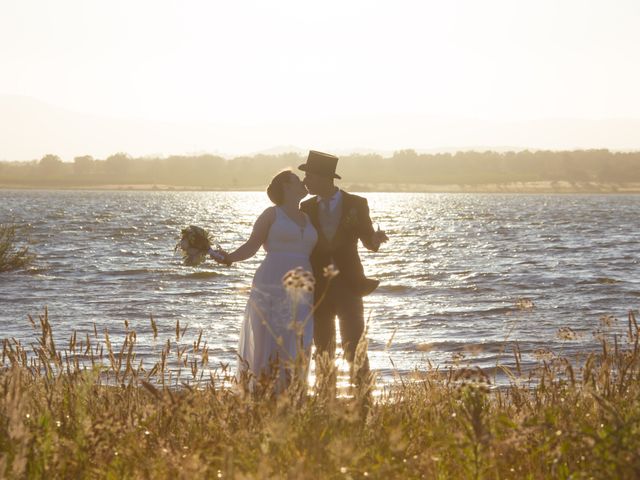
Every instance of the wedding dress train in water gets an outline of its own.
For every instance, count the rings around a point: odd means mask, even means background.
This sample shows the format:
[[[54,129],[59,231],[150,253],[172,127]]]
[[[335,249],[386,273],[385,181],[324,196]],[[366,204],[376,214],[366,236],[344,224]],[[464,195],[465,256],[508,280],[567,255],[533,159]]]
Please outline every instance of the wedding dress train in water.
[[[304,228],[294,222],[280,207],[275,206],[275,222],[271,225],[267,239],[263,246],[267,254],[255,273],[243,323],[241,328],[238,352],[240,358],[238,371],[239,376],[248,369],[255,377],[270,373],[269,368],[276,360],[280,368],[279,381],[286,382],[286,364],[296,358],[300,344],[308,351],[313,338],[313,320],[312,316],[313,292],[297,291],[295,297],[286,291],[282,283],[283,276],[289,271],[298,267],[308,272],[312,271],[309,256],[317,241],[317,232],[306,215]]]

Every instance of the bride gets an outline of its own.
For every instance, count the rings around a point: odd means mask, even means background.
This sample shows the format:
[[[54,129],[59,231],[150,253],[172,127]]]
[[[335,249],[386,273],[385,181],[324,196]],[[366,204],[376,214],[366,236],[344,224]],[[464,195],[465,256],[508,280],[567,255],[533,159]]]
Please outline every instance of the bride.
[[[240,333],[238,353],[240,358],[238,377],[248,375],[251,381],[277,377],[278,388],[285,387],[290,379],[290,365],[304,352],[307,364],[303,367],[306,372],[313,333],[313,280],[309,258],[317,240],[317,233],[310,220],[299,208],[300,201],[307,195],[307,190],[297,175],[288,170],[280,173],[273,178],[267,189],[267,195],[274,205],[266,209],[256,220],[250,238],[241,246],[231,253],[225,253],[216,261],[228,265],[251,258],[263,246],[267,254],[254,275],[251,291]]]

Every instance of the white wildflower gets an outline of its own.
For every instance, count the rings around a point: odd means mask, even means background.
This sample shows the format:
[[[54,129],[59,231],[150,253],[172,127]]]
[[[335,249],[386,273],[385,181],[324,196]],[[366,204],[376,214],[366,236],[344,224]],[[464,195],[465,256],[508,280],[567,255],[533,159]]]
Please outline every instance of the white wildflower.
[[[328,279],[331,279],[337,276],[340,272],[335,266],[334,264],[331,264],[323,268],[323,276]]]

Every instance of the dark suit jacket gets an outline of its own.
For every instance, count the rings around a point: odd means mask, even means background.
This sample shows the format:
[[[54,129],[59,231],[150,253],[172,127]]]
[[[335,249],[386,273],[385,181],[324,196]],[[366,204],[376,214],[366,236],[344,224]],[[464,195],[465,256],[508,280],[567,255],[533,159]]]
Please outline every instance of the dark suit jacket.
[[[358,238],[364,242],[369,240],[374,231],[370,217],[368,204],[365,198],[342,191],[342,214],[337,231],[331,242],[324,235],[320,225],[318,211],[319,207],[317,195],[302,203],[301,208],[310,218],[318,233],[318,241],[311,255],[310,260],[316,280],[316,292],[319,296],[325,291],[327,281],[323,274],[323,268],[333,263],[340,272],[339,276],[342,285],[351,290],[354,294],[362,296],[369,294],[376,288],[379,282],[365,277],[364,272],[358,252]]]

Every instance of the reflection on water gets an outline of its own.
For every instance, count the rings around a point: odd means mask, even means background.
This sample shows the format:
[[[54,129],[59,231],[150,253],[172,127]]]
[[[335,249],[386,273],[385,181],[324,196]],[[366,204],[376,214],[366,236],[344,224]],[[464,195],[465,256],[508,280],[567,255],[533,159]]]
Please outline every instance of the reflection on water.
[[[364,301],[369,323],[371,365],[390,381],[395,369],[404,374],[429,362],[444,367],[456,360],[491,369],[498,362],[511,364],[511,342],[518,340],[525,366],[537,362],[534,352],[542,348],[569,355],[597,347],[593,334],[601,316],[610,314],[620,319],[610,329],[624,332],[627,310],[638,308],[640,295],[639,260],[640,196],[590,195],[413,194],[367,193],[374,222],[387,231],[391,241],[377,254],[361,251],[367,275],[381,279],[381,287]],[[233,248],[246,239],[256,216],[269,205],[265,194],[257,192],[85,192],[1,191],[0,196],[0,221],[29,224],[31,248],[39,255],[33,270],[0,276],[0,336],[32,341],[26,314],[37,315],[47,304],[56,335],[66,339],[71,330],[108,329],[116,341],[123,332],[125,318],[138,331],[143,353],[152,356],[156,350],[151,339],[149,316],[153,312],[162,337],[171,337],[177,319],[194,333],[203,328],[213,362],[235,362],[235,350],[251,277],[264,254],[227,269],[212,263],[199,268],[184,267],[172,252],[182,227],[192,223],[207,228],[224,248]],[[564,326],[572,327],[579,339],[569,341],[558,338],[557,331]]]

